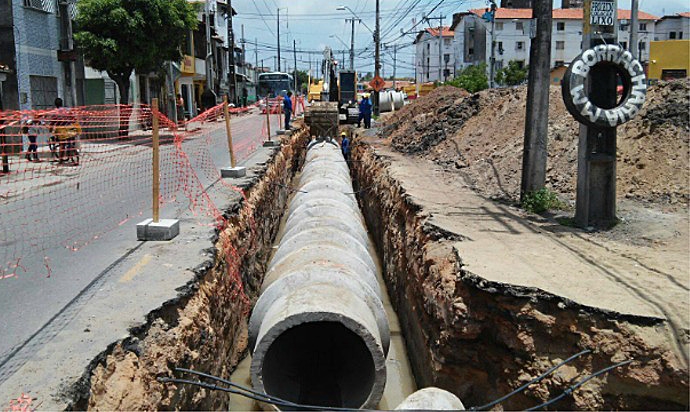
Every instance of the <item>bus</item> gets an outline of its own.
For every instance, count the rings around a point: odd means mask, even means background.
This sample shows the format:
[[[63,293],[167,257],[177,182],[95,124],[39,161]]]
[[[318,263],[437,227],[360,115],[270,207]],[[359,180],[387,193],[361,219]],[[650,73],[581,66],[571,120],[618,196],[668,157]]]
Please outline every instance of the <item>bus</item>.
[[[294,80],[292,75],[286,73],[276,72],[266,73],[259,74],[257,95],[263,98],[269,97],[270,98],[286,95],[288,91],[292,91],[294,95]]]

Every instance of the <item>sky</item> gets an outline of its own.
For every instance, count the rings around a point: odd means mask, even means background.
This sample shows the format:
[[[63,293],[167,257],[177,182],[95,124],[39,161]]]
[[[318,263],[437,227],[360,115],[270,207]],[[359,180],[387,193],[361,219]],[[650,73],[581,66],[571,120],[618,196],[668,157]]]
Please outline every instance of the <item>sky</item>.
[[[324,48],[328,46],[335,51],[339,64],[344,59],[345,66],[349,68],[349,51],[352,25],[344,20],[354,16],[349,10],[336,10],[341,4],[350,8],[362,21],[355,24],[355,69],[360,73],[373,72],[374,52],[373,37],[369,29],[375,29],[375,0],[234,0],[232,4],[237,13],[233,22],[237,38],[241,39],[241,29],[243,24],[247,60],[253,64],[258,60],[259,65],[273,68],[277,49],[277,14],[276,9],[280,8],[281,68],[284,72],[286,63],[290,71],[294,66],[293,47],[296,43],[298,70],[316,69],[316,65],[321,61]],[[431,26],[438,26],[438,18],[429,23],[420,21],[433,10],[431,17],[444,16],[443,25],[450,25],[453,13],[487,6],[488,0],[380,0],[382,43],[388,46],[382,49],[383,74],[387,77],[393,74],[394,45],[398,48],[396,58],[396,77],[412,77],[414,73],[413,61],[414,49],[412,43],[416,31]],[[688,0],[639,0],[640,10],[659,17],[683,11],[690,11]],[[630,9],[630,0],[618,0],[618,8]],[[560,6],[561,0],[553,0],[555,8]]]

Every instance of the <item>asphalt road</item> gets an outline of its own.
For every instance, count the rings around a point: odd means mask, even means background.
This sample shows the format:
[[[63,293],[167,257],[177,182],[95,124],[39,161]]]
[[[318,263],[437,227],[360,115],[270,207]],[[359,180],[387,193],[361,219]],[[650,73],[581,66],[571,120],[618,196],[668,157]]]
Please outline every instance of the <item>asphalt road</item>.
[[[123,259],[141,244],[136,238],[136,223],[150,216],[151,190],[149,179],[141,175],[150,176],[150,149],[145,146],[138,150],[134,150],[126,156],[103,164],[93,162],[94,170],[82,172],[90,178],[73,177],[64,184],[51,187],[49,201],[42,201],[29,197],[24,200],[0,202],[0,227],[11,228],[13,222],[43,222],[31,227],[17,224],[13,230],[24,230],[25,236],[15,243],[25,241],[25,245],[4,245],[26,253],[21,260],[22,270],[17,277],[0,280],[0,375],[7,360],[105,271]],[[177,190],[177,199],[166,202],[161,209],[161,218],[178,216],[190,207],[190,200],[182,194],[181,185],[196,184],[198,188],[210,186],[218,177],[217,170],[230,164],[224,127],[213,127],[213,132],[189,139],[182,146],[197,176],[199,181],[178,175],[163,176],[163,193],[171,193]],[[255,113],[232,119],[233,144],[240,149],[238,164],[242,165],[259,138],[265,117]],[[164,163],[174,150],[173,145],[163,145],[161,149],[161,159]],[[38,253],[29,251],[31,242],[43,244],[45,249]],[[75,251],[65,247],[71,238],[82,247]],[[177,173],[178,167],[170,164],[162,173]],[[272,135],[278,126],[277,116],[272,116]],[[50,278],[44,263],[43,256],[49,256]],[[211,150],[206,150],[206,144],[211,144]],[[37,220],[36,216],[51,217]],[[41,226],[47,226],[49,230],[41,230]]]

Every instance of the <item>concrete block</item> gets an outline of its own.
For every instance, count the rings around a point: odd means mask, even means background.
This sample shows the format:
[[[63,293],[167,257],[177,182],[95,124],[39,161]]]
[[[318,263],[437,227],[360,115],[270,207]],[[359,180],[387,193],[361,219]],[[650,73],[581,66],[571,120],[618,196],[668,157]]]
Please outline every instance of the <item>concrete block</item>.
[[[429,387],[421,389],[407,397],[399,406],[394,409],[398,410],[466,410],[460,399],[453,394],[445,390],[434,387]]]
[[[280,142],[275,140],[268,140],[263,143],[263,147],[276,147],[280,145]]]
[[[158,241],[167,241],[176,237],[179,233],[179,220],[175,219],[160,219],[159,222],[153,222],[153,220],[149,218],[137,224],[137,240]]]
[[[230,167],[222,168],[221,171],[221,177],[226,178],[238,178],[246,176],[246,167],[241,167],[237,166],[239,167]]]

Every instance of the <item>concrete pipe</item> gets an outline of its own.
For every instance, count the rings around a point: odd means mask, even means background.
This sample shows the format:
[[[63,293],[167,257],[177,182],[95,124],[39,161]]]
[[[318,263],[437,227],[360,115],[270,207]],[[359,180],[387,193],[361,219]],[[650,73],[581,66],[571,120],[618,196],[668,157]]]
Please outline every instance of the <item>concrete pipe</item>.
[[[393,104],[393,100],[392,93],[389,91],[383,91],[379,93],[379,111],[382,112],[387,112],[392,111],[394,107]]]
[[[392,94],[393,106],[395,110],[399,110],[403,108],[404,104],[404,95],[402,92],[394,91],[396,92],[392,92]]]
[[[296,194],[289,204],[283,235],[269,265],[260,296],[252,313],[249,324],[250,347],[252,351],[251,378],[256,390],[296,403],[323,406],[357,408],[375,408],[382,396],[386,379],[385,359],[389,348],[390,334],[376,274],[376,266],[362,216],[352,191],[352,185],[339,146],[327,143],[310,144]]]

